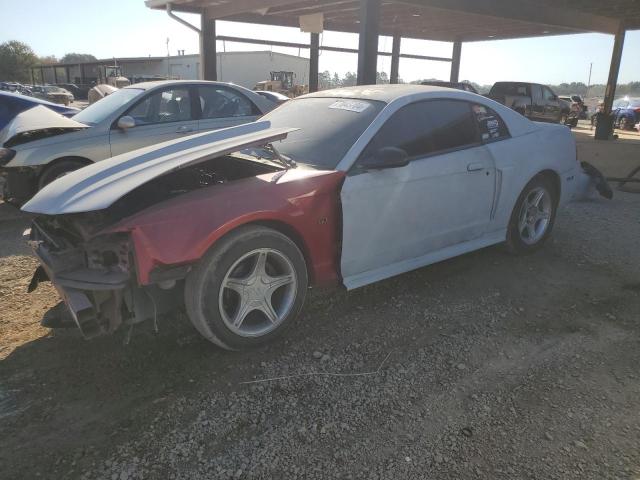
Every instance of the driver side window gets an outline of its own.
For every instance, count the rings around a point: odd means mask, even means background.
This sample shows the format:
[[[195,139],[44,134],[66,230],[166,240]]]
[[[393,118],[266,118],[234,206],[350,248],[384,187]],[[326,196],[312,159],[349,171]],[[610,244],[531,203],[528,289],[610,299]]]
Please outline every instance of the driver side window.
[[[475,121],[469,103],[463,101],[447,100],[433,100],[413,103],[401,108],[382,126],[361,155],[361,159],[365,159],[384,147],[396,147],[405,151],[410,159],[414,159],[465,147],[479,143]]]
[[[191,107],[191,101],[188,88],[175,88],[156,92],[149,95],[125,114],[134,118],[137,125],[145,125],[185,121],[192,120]]]
[[[556,99],[556,97],[554,93],[548,88],[547,87],[543,87],[543,91],[544,99],[548,101],[552,101]]]

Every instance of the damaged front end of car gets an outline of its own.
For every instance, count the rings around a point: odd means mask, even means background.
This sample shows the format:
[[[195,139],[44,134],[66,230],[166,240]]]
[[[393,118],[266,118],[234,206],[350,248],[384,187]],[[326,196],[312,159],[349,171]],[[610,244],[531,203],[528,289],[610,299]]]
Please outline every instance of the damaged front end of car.
[[[86,339],[114,332],[123,325],[133,325],[151,319],[157,328],[157,316],[183,306],[183,284],[192,260],[182,258],[179,246],[173,250],[175,259],[158,259],[153,244],[141,231],[148,225],[122,226],[123,222],[160,204],[169,204],[178,197],[201,192],[206,199],[213,189],[262,174],[275,175],[289,167],[257,154],[242,154],[245,149],[257,148],[265,152],[271,142],[285,137],[291,129],[271,129],[267,121],[194,136],[129,153],[75,171],[49,184],[21,208],[36,215],[27,233],[27,240],[41,264],[34,274],[28,291],[33,291],[41,281],[51,281],[66,305],[73,320],[47,326],[75,323]],[[159,236],[170,244],[180,233],[190,236],[185,232],[171,231],[163,219]]]
[[[172,295],[157,285],[139,286],[136,280],[134,252],[128,233],[115,233],[95,236],[91,228],[96,226],[96,215],[70,215],[37,217],[33,220],[31,228],[27,230],[28,242],[41,264],[35,272],[29,286],[30,293],[43,281],[51,281],[67,306],[72,319],[86,339],[115,332],[122,324],[131,325],[147,320],[156,321],[158,315],[166,312],[177,305],[177,295]],[[175,282],[162,285],[176,286]]]

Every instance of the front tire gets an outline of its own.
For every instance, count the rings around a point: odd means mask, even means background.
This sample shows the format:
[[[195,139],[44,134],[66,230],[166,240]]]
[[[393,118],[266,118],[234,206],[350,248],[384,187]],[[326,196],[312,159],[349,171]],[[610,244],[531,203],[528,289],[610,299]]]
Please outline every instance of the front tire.
[[[38,190],[42,189],[45,186],[55,180],[69,173],[87,165],[79,160],[67,159],[69,160],[62,160],[47,167],[40,176],[38,183]]]
[[[554,185],[549,179],[542,176],[536,176],[525,187],[519,197],[512,213],[507,234],[507,247],[512,253],[523,254],[532,252],[540,248],[548,238],[552,230],[556,215],[558,200],[558,194]]]
[[[308,276],[305,260],[300,250],[293,241],[286,236],[272,229],[260,226],[246,226],[238,229],[224,238],[205,255],[187,277],[185,288],[185,303],[188,315],[195,328],[206,338],[220,347],[230,350],[241,350],[256,347],[269,342],[280,336],[298,316],[303,305],[308,285]]]

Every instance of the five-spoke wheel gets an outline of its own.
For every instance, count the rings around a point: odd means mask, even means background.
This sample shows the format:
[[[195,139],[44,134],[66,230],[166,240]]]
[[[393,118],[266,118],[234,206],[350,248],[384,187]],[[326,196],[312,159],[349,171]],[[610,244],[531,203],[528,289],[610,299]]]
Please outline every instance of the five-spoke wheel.
[[[534,250],[542,245],[551,232],[555,218],[557,203],[557,194],[554,185],[547,177],[537,176],[526,185],[519,198],[513,211],[507,234],[507,246],[516,253],[524,253]]]
[[[279,335],[298,314],[303,304],[308,282],[306,263],[300,250],[290,238],[272,229],[259,226],[248,226],[239,228],[219,241],[196,266],[187,278],[185,289],[185,304],[191,321],[201,334],[218,345],[228,349],[241,349],[260,345]]]

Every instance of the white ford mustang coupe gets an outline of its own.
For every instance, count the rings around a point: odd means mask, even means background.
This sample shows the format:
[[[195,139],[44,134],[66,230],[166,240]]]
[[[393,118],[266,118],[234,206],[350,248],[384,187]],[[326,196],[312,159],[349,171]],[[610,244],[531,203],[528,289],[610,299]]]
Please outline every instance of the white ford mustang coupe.
[[[341,285],[351,289],[503,241],[515,253],[537,249],[549,237],[559,206],[585,195],[593,183],[576,158],[576,146],[570,130],[565,126],[533,123],[516,112],[485,97],[463,91],[416,85],[387,85],[338,89],[309,94],[287,102],[255,123],[199,134],[120,155],[73,172],[48,185],[22,208],[37,214],[31,230],[31,242],[42,263],[31,284],[51,279],[66,302],[75,323],[86,337],[112,332],[122,324],[132,325],[174,307],[184,306],[193,324],[205,337],[224,348],[239,349],[259,345],[277,336],[300,312],[308,285]]]

